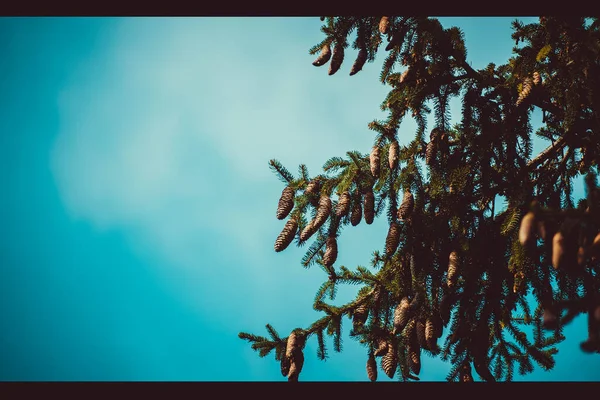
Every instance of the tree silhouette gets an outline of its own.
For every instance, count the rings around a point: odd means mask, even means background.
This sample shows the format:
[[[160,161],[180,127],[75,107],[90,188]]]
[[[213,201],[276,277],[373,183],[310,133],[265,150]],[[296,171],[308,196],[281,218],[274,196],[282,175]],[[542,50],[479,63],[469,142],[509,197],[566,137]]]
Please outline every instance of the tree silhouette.
[[[325,334],[333,337],[334,350],[341,351],[342,316],[351,318],[351,335],[366,347],[366,373],[371,381],[377,380],[378,365],[390,379],[398,373],[402,380],[418,380],[423,352],[451,362],[450,381],[473,381],[472,369],[485,381],[512,380],[516,367],[522,376],[533,371],[533,361],[546,370],[553,369],[557,343],[565,339],[562,328],[581,313],[588,313],[588,337],[581,344],[582,352],[600,352],[600,190],[595,187],[600,142],[592,135],[600,133],[600,22],[598,18],[540,17],[538,23],[513,22],[514,56],[504,65],[475,70],[469,65],[462,31],[455,26],[445,30],[435,17],[322,17],[324,39],[309,51],[316,55],[315,66],[329,65],[329,75],[339,72],[352,36],[352,48],[359,51],[349,73],[356,74],[385,46],[386,56],[379,79],[391,88],[381,107],[389,112],[387,120],[376,120],[367,125],[376,135],[369,155],[350,150],[345,157],[333,157],[325,162],[322,174],[311,177],[303,164],[296,177],[275,159],[269,165],[285,184],[275,217],[288,220],[275,243],[275,251],[282,251],[295,240],[296,246],[312,241],[302,261],[303,266],[319,265],[328,276],[317,292],[313,307],[325,315],[306,328],[298,328],[282,339],[271,325],[266,326],[271,338],[240,333],[263,358],[273,350],[284,377],[297,381],[303,365],[305,341],[315,335],[320,359],[326,358]],[[376,217],[388,218],[389,230],[382,251],[374,251],[371,268],[336,267],[337,239],[344,225],[358,225],[363,220],[370,225]],[[340,284],[362,285],[355,299],[344,305],[330,305]],[[403,147],[397,141],[403,118],[412,117],[418,125],[413,140]],[[450,127],[449,102],[453,97],[462,101],[461,122]],[[585,176],[587,195],[575,204],[572,181]],[[552,143],[532,158],[533,134]],[[543,111],[542,126],[533,133],[530,115],[536,107]],[[506,209],[499,213],[494,209],[498,198],[506,199]],[[525,328],[533,329],[532,339],[526,335]],[[446,342],[438,341],[447,329]],[[526,300],[530,292],[536,301]]]

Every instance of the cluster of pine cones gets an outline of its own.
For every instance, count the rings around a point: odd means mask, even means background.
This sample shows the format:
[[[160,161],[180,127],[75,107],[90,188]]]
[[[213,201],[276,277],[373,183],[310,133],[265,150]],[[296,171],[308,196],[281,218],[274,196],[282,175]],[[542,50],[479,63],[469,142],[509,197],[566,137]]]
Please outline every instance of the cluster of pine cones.
[[[536,249],[538,238],[544,241],[545,245],[550,248],[552,265],[556,270],[560,269],[576,275],[583,273],[583,267],[589,258],[594,261],[600,258],[600,233],[594,232],[593,226],[588,223],[589,218],[580,219],[567,217],[561,223],[559,229],[552,229],[558,225],[558,221],[540,209],[535,202],[532,206],[532,211],[527,212],[521,221],[519,232],[519,241],[530,254]],[[586,300],[586,306],[588,310],[588,340],[580,344],[583,351],[590,352],[600,352],[600,296]],[[546,305],[543,316],[545,329],[554,329],[560,314],[558,307],[554,305]],[[524,278],[522,271],[518,272],[520,284]]]

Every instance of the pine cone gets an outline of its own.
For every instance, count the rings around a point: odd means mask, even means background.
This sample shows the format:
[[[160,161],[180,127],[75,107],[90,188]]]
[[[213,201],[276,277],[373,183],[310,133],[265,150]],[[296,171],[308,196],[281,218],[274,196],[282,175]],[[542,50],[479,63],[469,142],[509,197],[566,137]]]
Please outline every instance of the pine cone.
[[[521,244],[525,247],[529,247],[533,243],[535,242],[535,237],[536,221],[535,214],[530,211],[523,218],[521,222],[519,233],[519,240]]]
[[[402,331],[406,325],[408,321],[408,312],[410,303],[407,297],[404,297],[395,309],[394,316],[394,330],[398,333]]]
[[[437,334],[436,327],[432,318],[427,318],[425,325],[425,336],[427,347],[430,351],[436,351],[437,347],[437,339],[438,335]]]
[[[296,233],[298,228],[298,224],[296,218],[290,218],[285,225],[282,231],[277,238],[275,242],[275,251],[278,252],[282,251],[287,248],[292,241]]]
[[[450,287],[454,286],[456,282],[456,278],[458,270],[458,255],[456,251],[452,251],[450,254],[449,259],[448,271],[447,276],[447,281],[448,287]]]
[[[412,194],[409,190],[405,190],[402,202],[397,212],[397,216],[400,221],[404,221],[405,219],[409,217],[413,210],[414,206],[414,198]]]
[[[303,367],[304,361],[304,356],[302,350],[298,349],[293,352],[290,364],[290,369],[288,375],[288,381],[294,382],[298,381],[299,375]]]
[[[307,195],[316,195],[320,192],[321,184],[319,180],[315,179],[309,182],[306,188],[304,193]]]
[[[412,344],[407,346],[408,360],[409,368],[415,375],[419,375],[421,369],[420,352],[420,348]]]
[[[542,83],[541,74],[540,76],[539,72],[535,71],[533,74],[533,84],[536,85],[540,85],[538,84]]]
[[[287,339],[285,356],[291,361],[294,350],[298,349],[299,342],[297,333],[293,330],[288,337]]]
[[[367,51],[365,48],[360,48],[356,59],[352,67],[350,72],[350,76],[354,76],[357,72],[361,71],[366,61],[368,56]]]
[[[341,217],[345,216],[349,211],[350,205],[350,200],[351,200],[349,192],[346,191],[340,195],[338,203],[336,209],[336,216]]]
[[[338,250],[337,245],[337,241],[335,237],[328,237],[326,243],[326,249],[325,253],[323,257],[323,263],[327,266],[332,266],[335,262],[337,258]]]
[[[290,359],[284,354],[281,359],[281,366],[280,364],[282,376],[287,377],[289,373],[291,365],[290,360]]]
[[[387,353],[389,344],[387,340],[380,340],[379,344],[376,350],[375,350],[374,354],[376,357],[385,355]]]
[[[371,354],[368,359],[366,366],[367,374],[370,381],[373,382],[377,380],[377,367],[375,357]]]
[[[360,222],[362,218],[362,207],[361,203],[357,199],[354,203],[351,214],[351,222],[352,226],[357,226]]]
[[[344,57],[344,49],[342,45],[338,44],[336,44],[333,50],[330,66],[328,73],[330,75],[332,75],[336,73],[339,69],[343,61]]]
[[[389,166],[391,170],[393,170],[397,167],[399,158],[399,145],[398,143],[395,139],[390,145],[389,149],[388,158]]]
[[[325,223],[331,212],[332,204],[331,199],[326,195],[322,195],[319,200],[319,202],[316,217],[315,215],[314,224],[317,230]]]
[[[374,194],[372,188],[365,193],[364,200],[364,212],[365,222],[368,224],[372,224],[374,220]]]
[[[426,335],[425,331],[426,327],[425,324],[421,321],[417,321],[416,326],[416,332],[419,345],[423,348],[427,348]]]
[[[376,178],[378,178],[380,173],[380,155],[379,157],[380,150],[378,146],[374,146],[372,149],[370,156],[370,168],[372,175]]]
[[[322,48],[320,53],[316,60],[313,63],[314,66],[321,66],[327,63],[330,59],[332,55],[330,46],[329,44],[325,44]]]
[[[563,261],[565,253],[565,238],[561,232],[557,232],[553,237],[552,250],[552,263],[554,268],[557,269],[560,267]]]
[[[294,203],[294,193],[295,195],[294,189],[288,186],[288,187],[284,188],[280,197],[276,215],[277,219],[281,220],[287,217],[288,213],[293,209]]]
[[[387,257],[393,255],[398,247],[400,239],[400,229],[397,223],[392,222],[389,229],[386,240],[386,247],[385,251]]]
[[[363,303],[354,310],[353,315],[353,324],[354,330],[358,330],[358,328],[362,327],[367,320],[369,311],[366,305],[366,304]]]
[[[523,102],[529,95],[531,91],[533,82],[531,78],[525,78],[525,79],[522,84],[522,89],[516,102],[517,106]]]
[[[400,75],[399,82],[400,84],[404,82],[407,78],[409,74],[409,69],[407,69]]]
[[[394,375],[396,371],[398,364],[398,357],[397,352],[394,345],[390,343],[388,346],[388,350],[381,360],[381,367],[385,374],[391,379]]]
[[[430,166],[434,164],[435,160],[436,153],[437,147],[437,142],[434,140],[430,140],[426,147],[426,157],[425,155],[426,165]]]
[[[300,239],[301,241],[305,241],[309,239],[309,238],[319,229],[315,227],[314,220],[310,220],[300,234]]]
[[[389,30],[390,20],[389,22],[389,17],[385,16],[383,17],[382,17],[379,23],[379,30],[381,34],[387,34]]]

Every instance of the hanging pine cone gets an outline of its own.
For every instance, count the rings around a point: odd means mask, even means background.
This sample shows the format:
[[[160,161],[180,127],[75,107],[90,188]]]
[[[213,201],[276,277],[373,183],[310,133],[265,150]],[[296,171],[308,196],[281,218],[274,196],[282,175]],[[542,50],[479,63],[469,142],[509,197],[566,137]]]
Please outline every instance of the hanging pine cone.
[[[402,331],[406,325],[408,321],[408,312],[410,303],[407,297],[404,297],[400,302],[395,309],[394,316],[394,330],[398,333]]]
[[[316,217],[315,215],[314,224],[317,230],[325,223],[331,212],[332,204],[331,199],[325,194],[320,197]]]
[[[353,326],[354,330],[357,330],[364,325],[368,318],[368,315],[369,311],[366,305],[366,304],[363,303],[354,310],[353,315]]]
[[[350,76],[354,76],[357,72],[361,71],[364,65],[367,60],[368,54],[366,49],[364,48],[360,48],[356,59],[352,67],[350,72]]]
[[[533,74],[533,83],[534,85],[538,85],[542,82],[541,75],[540,76],[539,72],[535,71]]]
[[[327,63],[330,59],[332,55],[330,46],[329,44],[325,44],[322,48],[320,53],[316,60],[313,63],[314,66],[321,66]]]
[[[312,198],[316,198],[316,197],[320,191],[321,187],[321,183],[320,180],[315,179],[311,181],[310,181],[307,186],[304,193],[310,197]]]
[[[290,363],[290,367],[288,375],[288,381],[292,382],[296,382],[302,369],[304,362],[304,357],[303,353],[301,349],[296,349],[293,353]]]
[[[290,360],[292,359],[293,352],[298,348],[299,342],[299,338],[296,332],[297,331],[292,331],[288,337],[287,339],[285,356]]]
[[[408,360],[409,368],[415,375],[419,375],[421,369],[420,352],[420,348],[412,344],[407,346]]]
[[[527,248],[531,246],[535,241],[536,218],[534,213],[530,210],[523,218],[521,222],[519,233],[519,240],[522,245]]]
[[[309,238],[319,229],[315,227],[314,220],[310,220],[300,234],[300,239],[301,241],[305,241],[309,239]]]
[[[379,154],[380,150],[378,146],[374,146],[372,149],[370,156],[370,168],[372,175],[376,178],[378,178],[380,173],[380,158]]]
[[[352,210],[350,219],[351,221],[352,226],[357,226],[360,222],[362,218],[362,207],[361,203],[359,199],[357,199],[354,203]]]
[[[419,345],[423,348],[427,348],[426,336],[425,332],[426,328],[425,324],[422,321],[418,320],[416,324],[416,332]]]
[[[522,85],[522,89],[516,102],[517,106],[523,102],[529,95],[531,91],[532,87],[532,83],[533,83],[531,78],[527,78],[523,81]]]
[[[436,153],[437,147],[437,142],[433,140],[430,140],[426,147],[426,152],[425,157],[426,165],[430,166],[434,164],[435,160]]]
[[[365,222],[368,224],[372,224],[374,220],[374,194],[372,189],[370,189],[365,193],[364,198],[364,212]]]
[[[336,44],[333,50],[331,61],[329,69],[328,74],[331,75],[335,74],[339,69],[343,61],[344,57],[344,49],[342,45],[340,44]]]
[[[340,195],[338,203],[336,209],[336,215],[337,217],[341,217],[345,216],[348,212],[350,207],[350,200],[351,200],[349,192],[346,191]]]
[[[391,222],[389,230],[386,239],[386,246],[385,253],[387,257],[393,255],[398,247],[400,239],[400,229],[397,223]]]
[[[399,145],[397,141],[393,140],[390,145],[388,155],[388,160],[390,169],[393,170],[397,167],[399,158]]]
[[[338,250],[337,245],[337,241],[335,237],[328,237],[326,243],[326,249],[325,253],[323,257],[323,263],[328,267],[332,266],[335,262],[337,258]]]
[[[458,269],[458,255],[456,251],[452,251],[450,254],[449,258],[449,262],[447,276],[447,283],[448,287],[452,287],[455,286]]]
[[[460,377],[460,381],[463,382],[473,382],[473,380],[470,363],[468,361],[466,362],[465,362],[461,368]]]
[[[381,18],[379,24],[379,29],[380,33],[384,35],[388,33],[390,24],[389,17],[385,16]]]
[[[398,364],[398,357],[397,352],[395,348],[391,342],[388,346],[388,350],[381,360],[381,368],[390,379],[394,377]]]
[[[554,268],[557,269],[560,267],[563,261],[565,252],[565,239],[562,233],[560,231],[555,234],[553,238],[552,249],[552,263]]]
[[[430,351],[435,351],[437,348],[437,335],[436,328],[434,322],[432,318],[427,318],[425,325],[425,336],[427,347]],[[426,346],[421,346],[424,347]]]
[[[276,215],[277,219],[281,220],[287,217],[287,216],[293,208],[294,204],[294,189],[288,186],[283,189],[279,202]]]
[[[411,192],[407,189],[405,190],[402,202],[397,212],[397,216],[400,221],[403,221],[409,217],[413,210],[414,206],[414,198]]]
[[[387,353],[389,344],[387,340],[380,340],[380,341],[377,348],[374,353],[375,357],[382,356]]]
[[[275,242],[275,246],[274,247],[276,252],[280,252],[287,248],[292,241],[297,232],[298,226],[297,220],[294,218],[290,218],[285,225],[282,231],[277,238]]]
[[[284,353],[281,358],[281,364],[280,364],[282,376],[287,377],[289,373],[290,367],[291,365],[290,360]]]
[[[409,69],[407,69],[400,75],[399,80],[399,82],[400,84],[407,80],[409,73]]]
[[[377,380],[377,367],[375,358],[373,354],[371,354],[368,359],[366,366],[367,374],[370,381],[373,382]]]

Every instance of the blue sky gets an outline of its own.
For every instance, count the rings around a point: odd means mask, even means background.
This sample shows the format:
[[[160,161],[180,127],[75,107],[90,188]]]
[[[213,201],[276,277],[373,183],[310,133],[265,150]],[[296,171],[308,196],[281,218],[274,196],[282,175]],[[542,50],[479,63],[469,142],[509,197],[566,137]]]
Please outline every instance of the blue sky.
[[[328,77],[326,67],[315,68],[307,49],[321,40],[319,18],[0,18],[0,102],[1,221],[0,322],[0,380],[123,380],[284,381],[272,356],[262,359],[237,334],[242,331],[265,335],[264,325],[269,322],[284,336],[295,327],[305,327],[320,316],[312,308],[313,295],[325,277],[318,267],[306,270],[299,263],[305,250],[292,247],[279,254],[272,247],[283,223],[274,217],[282,186],[266,165],[274,157],[295,172],[301,162],[315,175],[328,158],[351,150],[368,151],[374,137],[367,123],[384,115],[378,108],[388,89],[377,81],[382,60],[367,65],[357,76],[347,76],[354,55],[350,50],[340,72]],[[505,61],[511,52],[510,21],[514,18],[441,18],[443,25],[458,25],[465,31],[470,63],[476,68]],[[315,340],[307,342],[303,381],[366,381],[364,349],[347,337],[347,323],[343,353],[332,352],[325,363],[316,358]],[[538,369],[525,380],[600,380],[600,358],[581,353],[578,343],[585,339],[585,319],[579,318],[566,329],[568,339],[561,345],[554,371],[547,373]],[[383,245],[387,229],[383,220],[345,230],[339,242],[338,266],[368,265],[371,252]],[[424,358],[421,376],[424,381],[443,381],[450,367],[436,359]],[[409,120],[401,126],[401,140],[409,141],[415,131]],[[339,290],[339,301],[351,299],[356,288]]]

